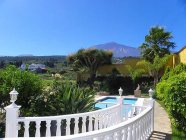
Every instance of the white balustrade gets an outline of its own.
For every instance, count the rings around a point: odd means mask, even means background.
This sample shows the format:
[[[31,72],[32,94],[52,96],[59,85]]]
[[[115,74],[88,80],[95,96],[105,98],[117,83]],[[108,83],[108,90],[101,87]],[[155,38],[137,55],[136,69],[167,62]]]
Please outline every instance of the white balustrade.
[[[24,137],[29,137],[30,135],[29,131],[30,123],[35,123],[35,128],[31,128],[35,130],[35,137],[39,137],[44,136],[48,137],[53,136],[60,136],[64,133],[66,135],[71,135],[75,134],[88,132],[106,128],[112,126],[121,122],[119,114],[120,112],[120,106],[121,105],[117,104],[111,107],[104,109],[94,111],[85,113],[73,114],[57,116],[41,117],[18,117],[17,120],[18,123],[24,123],[23,128],[24,126]],[[45,133],[44,131],[41,135],[42,128],[41,130],[42,124],[41,122],[45,122],[46,124],[45,126],[46,128]],[[52,127],[56,133],[52,133],[51,131]],[[52,121],[56,123],[56,125],[51,123],[53,122]],[[19,130],[14,130],[17,131]],[[62,132],[63,131],[64,131],[66,132]]]
[[[102,129],[116,125],[121,122],[120,118],[121,112],[121,108],[119,104],[116,104],[111,107],[91,112],[75,114],[57,116],[41,117],[18,117],[17,119],[17,123],[24,123],[23,128],[24,126],[24,137],[29,137],[30,135],[29,131],[30,125],[31,123],[35,123],[35,128],[31,128],[35,130],[35,137],[39,137],[44,136],[48,137],[53,136],[62,136],[62,134],[67,135],[65,136],[81,133],[89,132],[98,130]],[[126,121],[131,119],[135,116],[139,114],[145,109],[145,107],[130,105],[125,104],[124,106],[123,104],[124,112],[125,112],[122,121]],[[133,132],[131,130],[133,130],[135,125],[127,128],[128,130],[128,134],[129,139],[132,138],[133,134],[137,135],[137,130]],[[45,127],[46,127],[45,133],[44,131],[41,135],[41,129],[42,123],[40,122],[44,122],[46,123]],[[150,117],[147,119],[152,122],[152,112]],[[55,132],[51,133],[52,125]],[[16,129],[16,138],[18,133],[18,129]],[[144,124],[140,127],[142,127],[146,128],[145,124]],[[151,128],[149,128],[149,131],[153,129],[151,124]],[[51,121],[55,122],[53,125]],[[120,133],[117,134],[120,135]]]
[[[151,118],[152,120],[153,107],[147,107],[147,108],[143,110],[140,114],[137,115],[132,118],[128,119],[128,120],[112,126],[102,129],[79,134],[66,136],[55,137],[51,137],[50,136],[50,140],[80,140],[84,139],[89,140],[130,140],[147,140],[151,134],[153,130],[151,130],[151,122],[152,124]],[[40,140],[40,138],[36,137],[34,138],[27,138],[29,139]],[[43,140],[45,140],[49,139],[48,137],[42,137]],[[18,138],[14,140],[21,140],[25,138],[23,138]]]
[[[116,125],[103,129],[85,133],[74,135],[73,135],[66,137],[65,136],[61,137],[57,137],[57,140],[78,140],[82,139],[91,140],[95,139],[98,140],[105,140],[109,139],[114,140],[147,140],[152,132],[151,127],[151,123],[153,123],[150,121],[152,116],[151,113],[153,112],[153,108],[152,107],[148,107],[141,112],[141,113],[130,119],[126,121],[120,123]],[[151,131],[149,131],[150,129]]]
[[[100,140],[144,140],[148,139],[150,135],[154,129],[154,101],[151,97],[147,106],[140,106],[125,104],[123,106],[122,102],[123,100],[121,96],[122,94],[122,89],[119,89],[120,95],[118,99],[118,103],[108,108],[103,109],[85,113],[73,114],[56,116],[38,117],[19,117],[19,110],[20,106],[17,106],[14,102],[16,101],[18,93],[14,90],[11,93],[11,102],[13,103],[5,108],[6,112],[6,137],[14,137],[14,139],[20,139],[18,140],[24,139],[25,136],[28,139],[32,139],[39,140],[41,136],[44,140],[49,138],[51,139],[61,140],[61,139],[65,140],[69,139],[74,140],[82,140],[80,139],[93,140],[93,139]],[[19,130],[22,132],[24,132],[24,137],[15,138],[19,136],[18,135]],[[35,137],[30,138],[31,134],[30,132],[35,133]],[[20,130],[18,127],[19,125],[23,127]],[[56,137],[50,137],[54,135]]]

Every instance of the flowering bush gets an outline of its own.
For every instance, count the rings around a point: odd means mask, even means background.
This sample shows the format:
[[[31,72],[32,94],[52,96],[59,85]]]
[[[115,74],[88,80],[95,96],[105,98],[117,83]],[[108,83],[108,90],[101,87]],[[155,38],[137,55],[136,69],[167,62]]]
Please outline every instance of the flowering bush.
[[[60,82],[56,80],[55,80],[52,85],[51,88],[47,88],[42,94],[37,96],[35,99],[36,100],[32,100],[31,107],[29,111],[32,115],[39,116],[57,115],[68,114],[78,113],[87,112],[93,110],[94,104],[94,96],[95,94],[93,90],[89,88],[80,88],[76,85],[70,82]]]

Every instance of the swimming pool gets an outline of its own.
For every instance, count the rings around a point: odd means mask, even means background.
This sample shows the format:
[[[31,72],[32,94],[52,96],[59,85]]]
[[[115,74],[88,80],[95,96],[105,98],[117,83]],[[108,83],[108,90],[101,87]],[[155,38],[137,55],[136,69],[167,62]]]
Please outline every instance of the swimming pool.
[[[103,109],[114,105],[117,104],[117,98],[113,97],[107,97],[105,98],[104,98],[100,100],[97,101],[99,102],[95,104],[95,108],[98,109]],[[123,110],[122,108],[123,112],[122,111],[123,115],[127,113],[131,110],[131,105],[134,105],[136,103],[137,99],[135,98],[124,98],[123,101]]]
[[[100,109],[106,108],[112,106],[117,103],[117,98],[113,97],[107,97],[105,98],[104,98],[100,100],[97,101],[99,102],[95,104],[95,108]],[[125,105],[128,104],[126,105],[131,105],[136,103],[137,99],[133,98],[124,98],[123,100],[123,104]]]

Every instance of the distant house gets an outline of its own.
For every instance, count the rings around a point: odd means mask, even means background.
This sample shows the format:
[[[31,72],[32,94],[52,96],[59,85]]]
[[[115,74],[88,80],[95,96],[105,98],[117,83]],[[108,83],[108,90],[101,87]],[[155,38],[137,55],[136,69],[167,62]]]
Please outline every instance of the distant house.
[[[42,73],[46,72],[46,66],[43,64],[34,64],[34,63],[30,65],[29,64],[28,69],[29,71],[33,71],[38,73]]]
[[[25,70],[26,69],[26,65],[24,63],[22,64],[21,64],[20,68],[21,70]]]

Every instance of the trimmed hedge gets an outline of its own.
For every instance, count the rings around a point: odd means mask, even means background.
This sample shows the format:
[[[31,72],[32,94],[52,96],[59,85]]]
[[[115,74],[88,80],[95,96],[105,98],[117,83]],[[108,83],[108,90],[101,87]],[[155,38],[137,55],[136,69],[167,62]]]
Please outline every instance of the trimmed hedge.
[[[163,101],[171,117],[171,121],[173,125],[186,131],[186,65],[180,64],[174,69],[170,70],[170,69],[166,71],[165,75],[163,76],[161,80],[157,85],[156,90],[157,98]]]
[[[123,90],[123,95],[129,95],[134,94],[134,90],[136,89],[138,83],[140,86],[141,91],[142,89],[142,93],[148,93],[148,91],[153,85],[153,78],[151,77],[141,77],[136,80],[136,84],[135,86],[131,78],[132,77],[126,76],[127,77],[115,75],[111,75],[107,77],[105,76],[100,76],[96,78],[96,82],[97,81],[101,82],[100,89],[102,91],[106,91],[110,92],[111,95],[118,95],[118,89],[121,87],[124,91]]]

